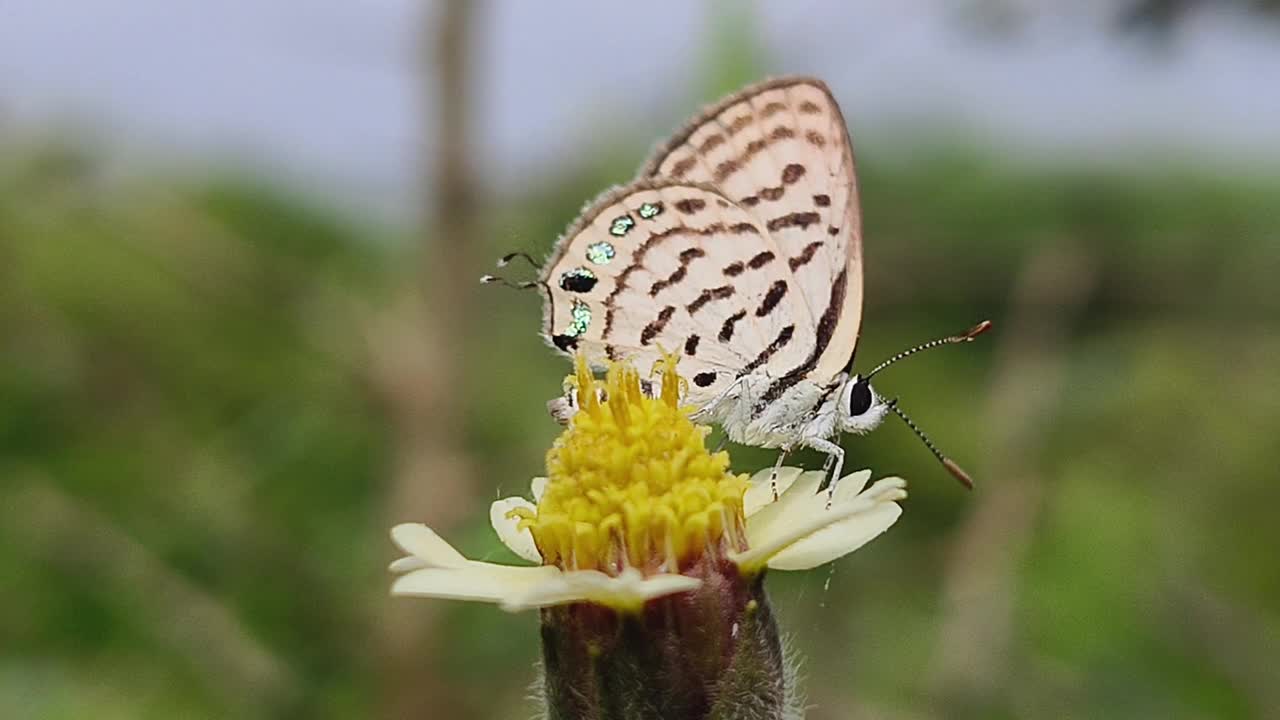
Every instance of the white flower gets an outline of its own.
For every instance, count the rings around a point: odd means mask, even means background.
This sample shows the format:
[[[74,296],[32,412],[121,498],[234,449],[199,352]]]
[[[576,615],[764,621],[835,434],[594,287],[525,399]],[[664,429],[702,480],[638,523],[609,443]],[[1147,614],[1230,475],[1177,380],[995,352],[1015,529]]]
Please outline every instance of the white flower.
[[[802,570],[824,564],[859,548],[889,528],[902,513],[897,501],[906,497],[905,481],[896,477],[881,479],[866,489],[872,471],[863,469],[839,480],[832,495],[817,491],[825,473],[784,467],[778,472],[776,501],[769,479],[771,468],[755,474],[741,501],[745,519],[746,550],[727,553],[745,576],[757,573],[767,567],[777,570]],[[644,573],[630,566],[613,575],[597,569],[563,570],[553,565],[513,566],[468,560],[424,524],[401,524],[392,529],[392,539],[408,555],[392,563],[390,569],[401,576],[393,583],[392,595],[461,599],[496,603],[510,611],[582,602],[594,603],[632,611],[651,599],[698,588],[702,579],[668,572]],[[519,507],[533,512],[547,484],[543,477],[533,480],[533,502],[520,497],[506,498],[493,503],[489,517],[498,536],[515,554],[535,564],[544,561],[531,532],[514,511]]]

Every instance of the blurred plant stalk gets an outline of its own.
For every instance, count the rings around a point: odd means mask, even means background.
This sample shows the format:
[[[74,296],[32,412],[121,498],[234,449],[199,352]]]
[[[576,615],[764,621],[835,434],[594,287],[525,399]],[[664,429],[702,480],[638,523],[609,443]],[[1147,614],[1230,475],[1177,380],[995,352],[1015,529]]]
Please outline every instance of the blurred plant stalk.
[[[443,2],[422,10],[422,153],[424,208],[417,271],[409,276],[408,292],[376,322],[371,339],[376,386],[389,411],[394,432],[394,472],[386,503],[393,520],[427,518],[443,528],[457,523],[472,491],[470,463],[463,448],[462,428],[456,420],[463,414],[457,394],[463,373],[458,342],[469,325],[465,296],[470,287],[460,279],[472,275],[450,269],[465,266],[477,239],[477,179],[468,161],[473,144],[471,136],[473,43],[481,2]],[[424,659],[438,656],[421,650],[434,644],[437,611],[389,606],[383,616],[381,652],[385,681],[384,718],[404,720],[428,717],[473,718],[456,692]]]
[[[1065,381],[1067,336],[1098,283],[1094,259],[1068,241],[1050,243],[1029,258],[1020,273],[1009,302],[1009,315],[997,354],[999,361],[988,400],[986,428],[991,437],[990,466],[985,473],[998,491],[977,496],[969,521],[959,530],[944,580],[942,596],[946,613],[941,624],[929,681],[938,709],[960,705],[984,706],[995,698],[1002,681],[1017,670],[1014,646],[1017,585],[1016,577],[1041,518],[1041,504],[1045,481],[1035,461],[1042,454],[1050,419],[1061,404]]]

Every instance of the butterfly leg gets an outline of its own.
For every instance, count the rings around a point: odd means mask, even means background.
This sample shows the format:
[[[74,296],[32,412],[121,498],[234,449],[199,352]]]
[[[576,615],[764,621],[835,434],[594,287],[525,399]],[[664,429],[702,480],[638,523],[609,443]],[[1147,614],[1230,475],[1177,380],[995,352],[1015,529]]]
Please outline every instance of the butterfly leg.
[[[779,497],[777,478],[782,464],[791,448],[783,446],[780,450],[779,455],[776,461],[770,476],[770,485],[772,493],[772,499],[776,502]]]
[[[819,491],[826,489],[828,493],[828,508],[833,498],[835,485],[841,476],[844,460],[844,450],[839,444],[823,439],[814,439],[807,444],[815,450],[827,453],[828,457],[827,466],[834,465],[831,472],[827,474],[819,488]]]
[[[563,395],[547,401],[546,405],[548,412],[557,423],[563,426],[567,426],[571,418],[578,412],[577,390],[569,390]]]

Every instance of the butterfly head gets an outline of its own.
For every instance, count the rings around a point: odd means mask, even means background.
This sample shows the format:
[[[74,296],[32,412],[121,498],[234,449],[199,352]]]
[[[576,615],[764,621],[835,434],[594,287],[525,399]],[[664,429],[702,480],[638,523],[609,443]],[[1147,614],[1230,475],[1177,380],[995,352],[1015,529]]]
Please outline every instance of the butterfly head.
[[[870,387],[870,378],[891,365],[918,352],[944,345],[968,342],[990,329],[991,321],[983,321],[961,334],[927,342],[899,353],[886,360],[865,375],[851,375],[842,390],[840,409],[840,430],[862,435],[879,426],[889,412],[898,415],[954,477],[967,487],[972,488],[973,482],[966,472],[939,450],[923,431],[913,422],[898,405],[897,398],[886,400]]]
[[[878,427],[883,421],[890,409],[889,403],[872,388],[868,379],[856,374],[847,380],[842,390],[839,406],[840,430],[856,434],[864,434]]]

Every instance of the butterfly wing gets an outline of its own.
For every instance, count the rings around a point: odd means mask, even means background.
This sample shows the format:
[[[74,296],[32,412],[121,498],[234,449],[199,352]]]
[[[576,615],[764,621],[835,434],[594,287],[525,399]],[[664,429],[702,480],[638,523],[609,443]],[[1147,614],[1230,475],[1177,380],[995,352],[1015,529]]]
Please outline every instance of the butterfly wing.
[[[824,83],[812,78],[780,78],[751,86],[707,109],[656,152],[640,173],[642,177],[666,177],[687,182],[708,183],[759,219],[778,248],[815,322],[815,333],[802,339],[808,350],[799,361],[789,365],[790,357],[777,357],[769,365],[770,374],[784,378],[772,390],[777,395],[805,377],[825,384],[847,366],[855,350],[861,319],[863,292],[860,215],[851,146],[846,125],[837,103]]]
[[[799,294],[783,253],[755,216],[710,186],[671,179],[644,180],[606,193],[589,206],[563,237],[539,277],[547,297],[543,328],[550,343],[563,352],[582,351],[597,366],[607,359],[629,358],[643,370],[667,350],[681,353],[680,370],[690,381],[688,401],[704,406],[719,396],[737,377],[770,363],[802,364],[808,350],[804,339],[816,333],[816,323]]]

